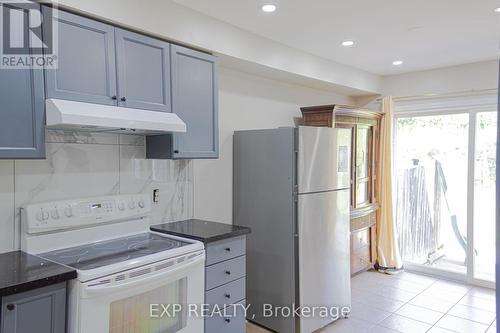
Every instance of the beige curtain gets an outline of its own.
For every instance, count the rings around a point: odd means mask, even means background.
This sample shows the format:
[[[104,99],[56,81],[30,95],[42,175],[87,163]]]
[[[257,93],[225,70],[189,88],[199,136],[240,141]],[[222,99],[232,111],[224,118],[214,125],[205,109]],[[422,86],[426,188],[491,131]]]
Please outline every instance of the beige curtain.
[[[395,221],[393,215],[392,192],[392,125],[393,121],[394,105],[392,97],[388,96],[383,99],[382,104],[382,111],[384,115],[382,119],[380,141],[379,167],[377,173],[377,178],[378,200],[380,204],[380,208],[377,212],[377,264],[382,269],[398,269],[402,268],[402,262],[397,241]]]

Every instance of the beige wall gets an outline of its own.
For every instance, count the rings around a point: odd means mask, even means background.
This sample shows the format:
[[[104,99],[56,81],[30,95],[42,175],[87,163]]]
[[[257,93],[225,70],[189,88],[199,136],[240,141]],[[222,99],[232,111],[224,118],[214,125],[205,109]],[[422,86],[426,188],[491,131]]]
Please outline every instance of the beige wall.
[[[51,0],[67,8],[122,25],[137,30],[211,51],[224,56],[223,59],[231,58],[257,65],[263,71],[276,71],[286,72],[304,80],[323,81],[334,87],[350,89],[357,93],[368,94],[379,93],[381,89],[379,76],[357,68],[332,61],[285,45],[257,35],[223,22],[178,4],[170,0],[84,0]]]
[[[483,62],[444,68],[385,77],[383,79],[383,94],[395,96],[414,96],[428,94],[440,94],[464,92],[473,90],[498,89],[498,61],[487,61]]]
[[[345,96],[271,80],[221,67],[219,74],[219,100],[220,156],[219,160],[194,160],[194,217],[227,223],[232,223],[232,148],[232,135],[235,130],[267,128],[273,128],[281,126],[294,126],[294,117],[301,117],[299,107],[303,106],[333,103],[353,103],[351,99]]]

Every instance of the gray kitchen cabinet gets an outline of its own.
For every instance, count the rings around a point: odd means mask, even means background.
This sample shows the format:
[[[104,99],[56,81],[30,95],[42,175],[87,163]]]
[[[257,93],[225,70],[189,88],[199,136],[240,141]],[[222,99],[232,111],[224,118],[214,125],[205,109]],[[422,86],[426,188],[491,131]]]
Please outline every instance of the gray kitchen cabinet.
[[[0,333],[64,333],[66,322],[66,282],[46,287],[3,297],[1,299],[1,315],[0,320],[1,326]]]
[[[234,304],[241,300],[245,299],[245,283],[246,281],[245,276],[241,278],[218,287],[216,287],[206,292],[206,298],[205,300],[207,304],[216,305],[223,308],[225,304]]]
[[[187,124],[187,132],[147,137],[147,158],[194,159],[219,158],[217,62],[213,55],[171,44],[167,42],[63,11],[59,10],[53,18],[58,28],[58,33],[55,39],[58,67],[54,69],[45,68],[46,97],[91,103],[120,106],[160,112],[174,112]],[[50,8],[43,6],[44,15],[48,18]],[[48,29],[49,25],[44,25],[44,29]]]
[[[246,302],[242,302],[240,303],[231,305],[230,309],[225,309],[226,314],[220,316],[216,315],[206,319],[205,329],[205,333],[242,333],[246,332],[245,326],[246,324],[245,313],[244,308],[245,310]]]
[[[118,105],[133,108],[137,108],[155,111],[171,112],[170,71],[170,44],[166,42],[146,36],[125,30],[116,28],[115,31],[116,49],[117,69]]]
[[[224,332],[233,333],[245,333],[245,314],[243,310],[246,296],[245,290],[246,278],[246,238],[244,235],[206,244],[206,253],[205,285],[206,289],[205,301],[211,308],[218,309],[222,312],[226,311],[221,315],[215,314],[211,317],[205,319],[205,333],[220,333]]]
[[[237,279],[245,277],[246,273],[246,263],[245,256],[235,258],[216,264],[206,267],[206,289],[212,289],[223,284],[225,284]]]
[[[207,257],[206,262],[207,266],[208,266],[237,257],[244,256],[246,253],[246,243],[245,239],[235,237],[222,242],[216,242],[211,244],[207,247],[206,252],[207,252],[206,257]]]
[[[120,29],[110,25],[63,11],[59,11],[53,19],[58,25],[58,34],[55,40],[59,66],[55,69],[46,68],[46,75],[47,97],[107,105],[113,105],[157,111],[171,112],[170,71],[170,44],[166,42],[143,35]],[[47,18],[50,8],[44,7],[44,14]]]
[[[0,158],[5,159],[14,159],[45,158],[45,134],[44,130],[45,120],[43,71],[40,69],[28,68],[30,69],[2,69],[0,76],[0,99],[1,103],[0,112]],[[24,24],[31,26],[31,17],[26,8],[19,7],[12,3],[2,5],[23,11]]]
[[[151,136],[147,137],[147,158],[153,158],[193,159],[212,158],[218,158],[219,151],[218,124],[218,100],[217,67],[216,57],[208,54],[172,44],[171,53],[172,111],[176,114],[187,124],[187,132],[169,135]]]
[[[115,50],[115,28],[110,25],[59,10],[57,15],[53,16],[54,23],[58,28],[57,38],[54,38],[55,48],[57,56],[58,65],[57,69],[45,68],[46,94],[48,98],[53,98],[108,105],[117,105]],[[44,17],[50,17],[47,12],[53,9],[43,6]],[[45,30],[51,25],[44,25]]]

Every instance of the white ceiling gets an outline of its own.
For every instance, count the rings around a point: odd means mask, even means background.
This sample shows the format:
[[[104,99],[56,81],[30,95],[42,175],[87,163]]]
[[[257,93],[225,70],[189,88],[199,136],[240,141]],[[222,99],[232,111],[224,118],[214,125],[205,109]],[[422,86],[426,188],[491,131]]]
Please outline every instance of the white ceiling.
[[[500,13],[495,13],[493,9],[500,6],[500,0],[422,0],[416,1],[400,0],[175,0],[175,2],[246,30],[284,44],[340,63],[353,66],[379,75],[390,75],[495,59],[500,58]],[[276,4],[278,8],[275,13],[263,13],[259,7],[265,2]],[[344,40],[354,40],[356,45],[347,49],[339,44]],[[404,60],[403,66],[392,66],[393,60]]]

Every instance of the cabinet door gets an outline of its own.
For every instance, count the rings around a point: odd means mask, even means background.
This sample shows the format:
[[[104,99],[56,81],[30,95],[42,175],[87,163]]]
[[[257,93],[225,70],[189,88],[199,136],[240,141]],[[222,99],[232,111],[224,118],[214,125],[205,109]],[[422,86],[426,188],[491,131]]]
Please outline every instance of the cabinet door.
[[[118,97],[118,102],[120,106],[167,112],[171,112],[170,83],[170,44],[166,42],[128,31],[120,29],[115,29],[117,59]]]
[[[47,97],[108,105],[116,105],[116,70],[115,61],[114,28],[109,25],[62,11],[58,11],[53,20],[57,30],[57,37],[54,41],[58,59],[58,69],[46,69],[45,73]],[[47,12],[50,8],[44,6],[44,15],[48,17]]]
[[[43,74],[42,70],[36,69],[0,69],[0,99],[1,103],[0,112],[0,158],[14,159],[29,158],[45,158],[44,126],[45,124],[44,105],[44,89]],[[24,12],[23,16],[24,24],[30,24],[31,17],[26,9],[18,8]],[[13,4],[6,4],[2,5],[13,7]]]
[[[34,332],[41,333],[64,333],[66,321],[66,290],[65,283],[61,283],[56,285],[8,296],[2,298],[1,322],[1,333],[30,333]]]
[[[356,133],[355,162],[355,185],[356,207],[359,207],[367,205],[371,203],[371,192],[372,188],[371,179],[373,153],[372,134],[372,127],[369,126],[357,125]]]
[[[172,62],[172,100],[173,110],[187,125],[187,133],[177,133],[173,135],[173,158],[218,158],[218,96],[216,58],[214,56],[178,46],[172,46],[171,58]]]

